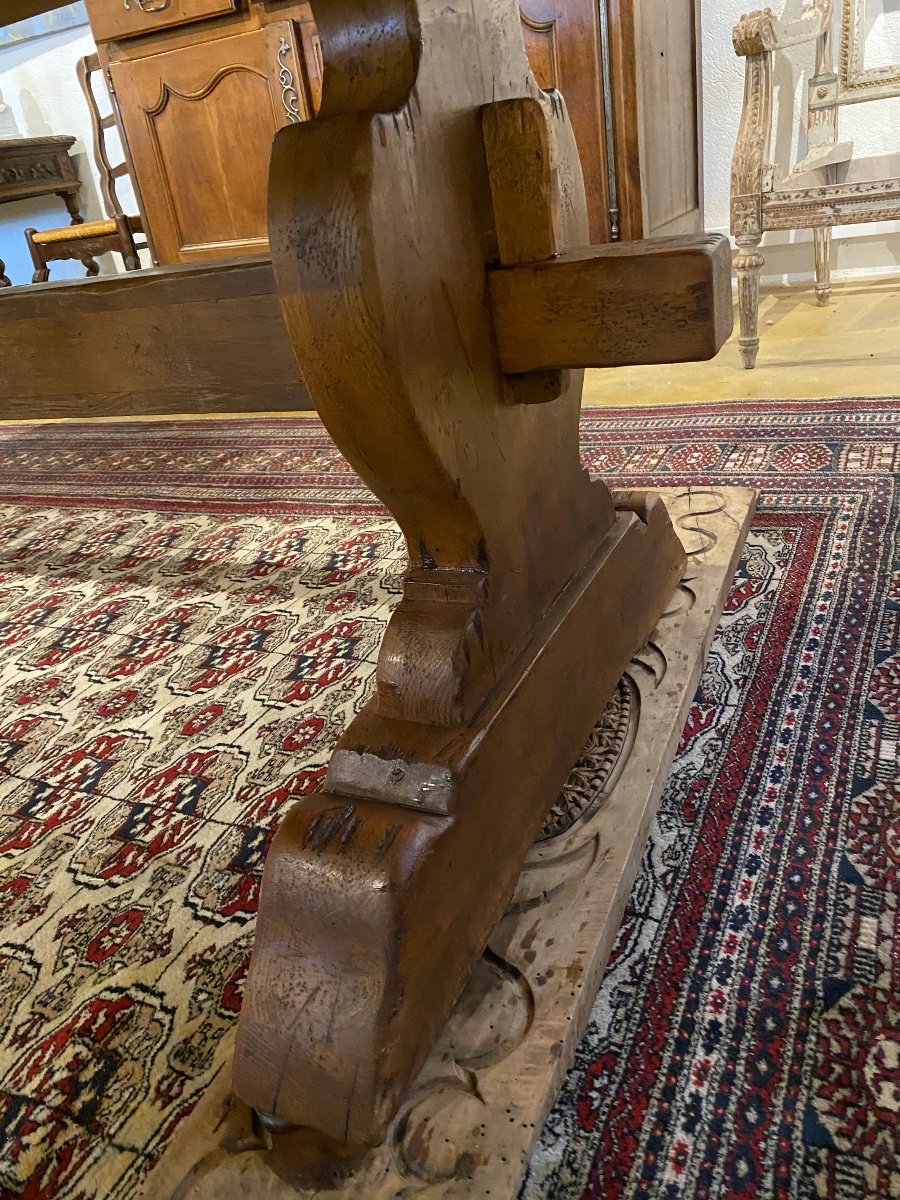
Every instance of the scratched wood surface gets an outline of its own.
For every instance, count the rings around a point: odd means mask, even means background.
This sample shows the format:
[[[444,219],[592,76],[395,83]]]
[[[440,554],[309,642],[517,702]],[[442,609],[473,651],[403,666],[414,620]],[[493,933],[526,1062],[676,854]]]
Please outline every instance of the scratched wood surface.
[[[209,265],[163,268],[117,276],[8,288],[0,292],[0,419],[34,420],[48,418],[303,410],[311,407],[280,312],[271,262],[246,259]]]

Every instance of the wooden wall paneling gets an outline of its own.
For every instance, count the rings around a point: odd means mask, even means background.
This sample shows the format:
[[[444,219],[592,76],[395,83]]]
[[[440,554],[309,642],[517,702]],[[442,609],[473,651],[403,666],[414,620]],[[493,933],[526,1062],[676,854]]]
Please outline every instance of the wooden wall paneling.
[[[270,261],[243,259],[232,262],[163,268],[118,276],[3,289],[0,295],[3,353],[0,357],[0,419],[29,419],[215,412],[297,411],[311,407],[282,318]]]
[[[140,188],[143,206],[160,262],[169,263],[263,251],[267,248],[266,169],[271,139],[281,126],[309,118],[310,108],[304,57],[295,21],[282,20],[242,32],[183,45],[144,57],[110,62],[109,71]],[[247,168],[247,155],[260,159],[257,170]]]
[[[519,7],[524,42],[531,69],[542,89],[557,88],[565,99],[582,163],[592,242],[610,240],[609,201],[607,182],[606,145],[600,60],[600,34],[596,0],[521,0]]]
[[[605,0],[608,16],[612,106],[621,235],[624,240],[696,232],[702,228],[702,90],[700,68],[700,0]]]
[[[640,239],[644,233],[641,167],[640,126],[637,100],[638,92],[634,46],[634,0],[606,0],[609,35],[609,53],[612,93],[610,98],[617,170],[617,201],[620,236],[624,240]]]

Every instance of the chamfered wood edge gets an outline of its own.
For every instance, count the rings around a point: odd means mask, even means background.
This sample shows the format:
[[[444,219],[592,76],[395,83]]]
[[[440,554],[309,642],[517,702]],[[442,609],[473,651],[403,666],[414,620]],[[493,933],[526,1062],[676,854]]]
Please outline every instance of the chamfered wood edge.
[[[509,375],[579,367],[605,367],[705,360],[717,354],[733,329],[730,243],[723,235],[680,235],[643,241],[577,248],[546,259],[493,268],[488,277],[497,346],[502,369]]]

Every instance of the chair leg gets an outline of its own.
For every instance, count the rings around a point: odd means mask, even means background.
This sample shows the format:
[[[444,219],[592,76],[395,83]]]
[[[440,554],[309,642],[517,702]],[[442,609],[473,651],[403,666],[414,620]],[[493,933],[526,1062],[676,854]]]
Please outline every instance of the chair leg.
[[[32,238],[37,231],[29,227],[25,231],[25,236],[31,258],[35,269],[32,278],[32,283],[43,283],[49,281],[49,271],[48,266],[39,248]]]
[[[11,281],[5,273],[5,264],[1,258],[0,261],[0,288],[11,286]]]
[[[95,259],[89,256],[86,256],[80,259],[80,260],[86,269],[86,276],[89,277],[97,276],[100,271],[100,265]]]
[[[123,258],[124,267],[126,271],[139,270],[141,265],[132,230],[128,218],[123,214],[117,214],[115,218],[119,239],[119,248]]]
[[[737,237],[738,253],[734,264],[737,275],[740,316],[740,327],[739,348],[744,368],[752,370],[755,366],[759,348],[758,323],[760,273],[765,261],[759,249],[763,234],[742,234]]]
[[[817,303],[821,306],[827,306],[832,295],[830,257],[832,238],[832,227],[814,229],[816,288]]]

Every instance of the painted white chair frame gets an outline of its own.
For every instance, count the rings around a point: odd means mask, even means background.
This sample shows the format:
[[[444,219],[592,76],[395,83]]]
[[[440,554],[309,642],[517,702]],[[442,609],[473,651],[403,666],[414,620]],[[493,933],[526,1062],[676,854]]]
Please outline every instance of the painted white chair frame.
[[[742,117],[732,167],[731,196],[731,229],[739,250],[735,258],[740,308],[740,352],[745,368],[754,368],[759,348],[758,322],[760,273],[765,261],[759,248],[765,231],[811,228],[814,233],[817,302],[827,304],[831,295],[830,262],[833,226],[900,219],[900,154],[854,160],[852,142],[838,142],[838,112],[841,105],[900,95],[900,65],[866,69],[864,63],[865,0],[842,0],[839,66],[835,71],[832,43],[833,0],[806,0],[800,18],[784,23],[769,9],[744,15],[733,31],[735,52],[745,59],[745,90]],[[790,170],[772,162],[773,60],[775,53],[806,42],[816,43],[816,66],[808,85],[807,122],[807,155]]]

